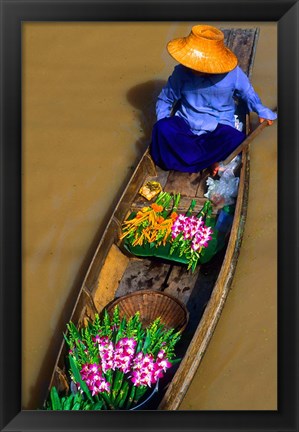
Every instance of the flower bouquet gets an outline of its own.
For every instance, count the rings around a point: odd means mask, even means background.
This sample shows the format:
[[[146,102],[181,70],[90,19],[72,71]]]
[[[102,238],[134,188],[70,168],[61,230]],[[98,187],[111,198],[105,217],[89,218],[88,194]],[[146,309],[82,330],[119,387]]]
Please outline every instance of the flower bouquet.
[[[192,269],[193,272],[197,265],[203,251],[208,245],[212,237],[213,231],[211,227],[212,209],[210,201],[206,201],[202,209],[197,216],[192,216],[191,214],[196,202],[193,200],[186,215],[178,215],[172,226],[172,234],[170,252],[170,257],[176,250],[180,256],[184,256],[188,261],[188,269]]]
[[[127,220],[123,223],[122,232],[120,239],[124,241],[124,247],[133,254],[139,256],[153,256],[185,264],[194,271],[199,260],[212,238],[213,231],[211,227],[214,223],[212,216],[212,203],[207,199],[202,209],[196,216],[192,216],[196,202],[195,200],[192,201],[188,210],[184,215],[178,214],[177,211],[180,199],[180,194],[170,194],[166,192],[161,192],[157,198],[156,202],[142,209],[136,213],[131,213]]]
[[[165,246],[171,233],[171,229],[173,222],[178,216],[176,212],[180,199],[180,194],[172,195],[166,192],[161,192],[154,203],[149,206],[143,207],[140,211],[131,213],[127,220],[123,224],[123,231],[120,239],[126,239],[126,244],[137,246],[149,245],[151,247],[163,245]]]
[[[113,410],[134,409],[165,374],[167,370],[176,362],[174,348],[180,337],[180,332],[165,327],[159,318],[155,319],[148,327],[143,328],[139,312],[128,319],[124,318],[120,319],[119,310],[117,305],[110,316],[106,309],[101,319],[97,314],[94,321],[79,331],[72,322],[67,325],[68,335],[64,336],[69,349],[68,359],[72,393],[68,395],[59,396],[56,388],[52,387],[46,410]]]

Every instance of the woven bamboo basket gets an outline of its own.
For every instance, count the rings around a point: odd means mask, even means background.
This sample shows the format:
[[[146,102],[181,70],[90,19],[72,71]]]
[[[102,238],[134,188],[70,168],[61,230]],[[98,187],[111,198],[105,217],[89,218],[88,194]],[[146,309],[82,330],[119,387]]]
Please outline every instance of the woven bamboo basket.
[[[169,294],[158,291],[148,290],[142,290],[118,298],[108,305],[106,309],[111,316],[116,305],[119,307],[119,313],[121,318],[126,317],[127,319],[134,315],[136,312],[140,312],[140,319],[144,327],[148,326],[152,322],[159,317],[166,328],[173,328],[177,331],[183,331],[188,323],[189,315],[188,311],[185,305],[177,299]]]

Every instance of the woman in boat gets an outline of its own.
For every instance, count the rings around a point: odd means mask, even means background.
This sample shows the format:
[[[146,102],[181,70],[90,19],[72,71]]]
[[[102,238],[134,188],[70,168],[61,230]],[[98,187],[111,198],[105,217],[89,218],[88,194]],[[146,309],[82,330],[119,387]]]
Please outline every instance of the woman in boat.
[[[238,65],[238,60],[234,53],[224,45],[224,34],[217,28],[206,25],[198,25],[193,27],[188,37],[171,40],[167,46],[167,50],[174,59],[179,62],[158,97],[156,108],[157,121],[153,128],[152,141],[150,149],[152,158],[157,165],[166,170],[175,170],[185,172],[197,172],[205,168],[212,167],[215,174],[219,162],[225,159],[245,138],[245,134],[236,128],[235,119],[236,98],[240,98],[246,103],[248,110],[258,113],[260,122],[267,121],[270,126],[277,117],[273,111],[263,105],[259,97],[253,88],[247,76]]]

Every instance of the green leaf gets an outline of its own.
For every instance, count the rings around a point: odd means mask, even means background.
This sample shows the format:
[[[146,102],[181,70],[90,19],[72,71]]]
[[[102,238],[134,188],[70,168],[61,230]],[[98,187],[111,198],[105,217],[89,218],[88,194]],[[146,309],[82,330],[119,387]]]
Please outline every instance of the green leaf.
[[[104,316],[103,320],[105,328],[105,331],[107,335],[110,335],[111,331],[111,322],[109,314],[107,310],[105,308],[104,312]]]
[[[136,388],[134,400],[134,406],[138,404],[139,401],[146,392],[148,389],[148,387],[146,386],[141,386]]]
[[[178,359],[171,360],[171,364],[174,365],[180,362],[181,362],[182,359],[180,358],[176,358]]]
[[[113,382],[113,386],[111,390],[112,401],[114,402],[117,397],[119,391],[120,391],[123,381],[124,377],[124,373],[118,370],[117,370],[115,374],[115,377]]]
[[[74,403],[75,403],[79,402],[83,400],[83,397],[80,391],[79,391],[75,394],[74,399]]]
[[[106,392],[102,392],[101,395],[101,396],[103,399],[106,405],[107,409],[112,410],[116,409],[115,408],[114,405],[111,400],[109,396]]]
[[[145,353],[147,353],[147,351],[151,343],[151,335],[149,331],[147,330],[146,338],[145,339],[142,350]]]
[[[78,402],[74,404],[72,410],[80,410],[81,406],[80,402]]]
[[[194,198],[191,202],[191,203],[188,210],[187,209],[186,215],[189,216],[191,215],[194,208],[196,204],[196,200]]]
[[[66,342],[69,347],[71,346],[71,342],[70,341],[67,337],[65,333],[63,333],[63,336]]]
[[[114,404],[116,409],[121,408],[122,408],[125,403],[129,390],[129,384],[126,380],[123,385]]]
[[[93,402],[93,399],[88,388],[86,384],[82,379],[76,363],[74,359],[70,354],[69,356],[70,366],[74,377],[76,382],[78,382],[79,383],[81,388],[85,393],[87,396],[89,400]]]
[[[74,397],[71,393],[70,395],[64,398],[62,399],[64,399],[62,407],[63,410],[70,410],[72,409],[72,405],[74,400]]]
[[[75,340],[80,339],[81,337],[81,336],[78,330],[75,325],[71,322],[67,325],[67,327],[71,335],[74,339]]]
[[[119,328],[119,329],[116,334],[115,341],[116,344],[123,336],[124,338],[125,333],[125,329],[127,324],[127,322],[125,318],[124,317],[120,323]]]
[[[96,402],[92,407],[92,410],[101,410],[103,406],[103,402],[101,401]]]
[[[133,385],[131,388],[130,394],[127,402],[126,407],[127,410],[130,409],[131,406],[133,402],[135,396],[136,386]]]
[[[56,387],[55,386],[51,388],[50,395],[52,406],[52,410],[62,410],[62,407],[59,395],[58,394]]]

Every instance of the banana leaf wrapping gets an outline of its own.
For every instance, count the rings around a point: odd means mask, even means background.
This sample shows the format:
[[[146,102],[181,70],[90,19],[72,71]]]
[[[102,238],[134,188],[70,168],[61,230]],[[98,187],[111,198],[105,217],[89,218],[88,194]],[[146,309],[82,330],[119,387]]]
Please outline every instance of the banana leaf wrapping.
[[[185,255],[180,256],[178,251],[174,251],[170,256],[171,243],[169,241],[165,246],[161,245],[157,246],[153,243],[148,243],[141,245],[132,246],[127,240],[124,243],[124,247],[131,253],[136,256],[141,257],[154,257],[171,261],[183,264],[188,264],[188,260]]]
[[[127,239],[124,240],[124,248],[137,257],[153,257],[181,264],[188,265],[190,261],[190,256],[184,253],[182,254],[179,249],[172,250],[172,239],[170,235],[165,245],[162,244],[158,245],[154,242],[153,243],[145,242],[141,245],[134,245]],[[217,218],[212,213],[212,205],[208,200],[196,217],[202,216],[204,218],[206,226],[212,228],[212,237],[209,242],[207,247],[203,248],[197,262],[203,264],[208,262],[225,246],[227,233],[221,232],[221,227],[217,222]],[[229,214],[233,214],[233,206],[227,206],[228,210],[226,210]],[[192,210],[192,203],[190,207],[186,215],[191,214]],[[129,218],[134,217],[137,213],[132,213]]]

